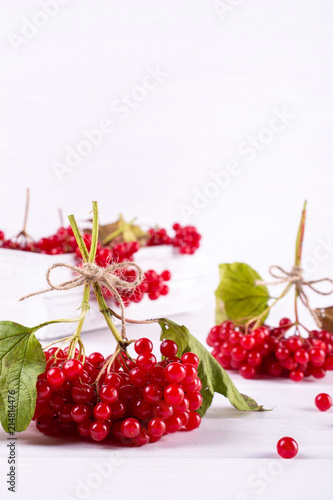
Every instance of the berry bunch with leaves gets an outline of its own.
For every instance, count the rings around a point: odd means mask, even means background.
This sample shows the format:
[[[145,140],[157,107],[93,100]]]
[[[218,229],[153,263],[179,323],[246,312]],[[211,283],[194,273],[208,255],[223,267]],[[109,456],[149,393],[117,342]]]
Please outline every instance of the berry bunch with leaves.
[[[271,266],[270,273],[277,281],[270,284],[286,285],[280,295],[269,303],[270,297],[267,285],[256,271],[245,263],[220,264],[220,283],[216,291],[216,324],[210,331],[207,338],[208,345],[213,348],[212,355],[226,369],[237,370],[245,378],[251,379],[259,375],[268,375],[272,377],[288,377],[297,383],[307,377],[323,378],[328,370],[333,370],[333,331],[332,308],[320,308],[312,309],[305,288],[309,288],[321,295],[333,294],[332,280],[328,278],[305,281],[301,267],[301,262],[306,212],[306,203],[303,209],[296,241],[295,264],[290,273],[277,266]],[[282,318],[277,326],[272,327],[265,322],[270,311],[293,287],[295,288],[294,303],[295,319]],[[318,329],[309,329],[300,321],[299,302],[308,309],[316,323]],[[330,290],[324,291],[318,289],[318,283],[330,284]]]
[[[139,446],[159,440],[163,435],[181,430],[190,431],[200,426],[201,420],[212,402],[215,392],[223,394],[237,409],[246,411],[263,409],[252,399],[240,394],[225,371],[197,339],[189,333],[188,329],[165,318],[143,322],[147,324],[157,322],[161,328],[161,361],[152,353],[153,345],[149,339],[128,340],[126,333],[126,321],[120,289],[139,285],[143,273],[137,265],[131,264],[136,275],[135,279],[127,280],[118,276],[116,271],[125,264],[116,262],[106,268],[95,263],[98,243],[98,203],[93,203],[93,226],[89,250],[73,216],[68,217],[83,260],[81,268],[64,264],[54,264],[46,274],[50,288],[36,293],[44,293],[53,289],[66,290],[75,286],[83,286],[83,297],[78,318],[53,320],[33,327],[28,327],[9,321],[0,321],[0,419],[4,430],[10,433],[24,431],[31,421],[35,419],[37,429],[45,434],[55,436],[72,434],[97,441],[112,440],[124,445]],[[97,351],[87,356],[81,334],[83,323],[88,312],[91,287],[95,295],[102,315],[116,342],[116,347],[113,353],[106,357]],[[34,334],[49,323],[77,322],[74,335],[54,342],[44,350]],[[116,315],[106,304],[101,287],[106,286],[116,295],[121,307],[122,331],[118,332],[113,320]],[[76,271],[72,280],[59,285],[53,285],[50,278],[51,269],[62,266],[68,267]],[[130,348],[133,343],[136,357],[131,357]]]

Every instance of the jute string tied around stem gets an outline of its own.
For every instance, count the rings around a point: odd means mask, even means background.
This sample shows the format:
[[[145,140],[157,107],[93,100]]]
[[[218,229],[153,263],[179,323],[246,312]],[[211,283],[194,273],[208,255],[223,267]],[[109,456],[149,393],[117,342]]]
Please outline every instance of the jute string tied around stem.
[[[322,328],[322,324],[316,310],[312,309],[307,295],[304,288],[307,287],[320,295],[329,295],[333,294],[333,280],[329,278],[325,278],[314,280],[304,280],[303,271],[300,266],[293,266],[290,273],[279,266],[274,265],[269,267],[269,272],[272,277],[276,279],[274,282],[256,281],[256,285],[267,285],[265,286],[277,285],[287,283],[294,284],[302,303],[307,307],[314,319],[318,327]],[[325,283],[323,282],[329,283],[332,285],[331,289],[326,292],[318,289],[315,285],[319,283]]]
[[[122,329],[121,333],[124,340],[126,339],[126,324],[124,303],[118,290],[123,291],[130,291],[135,289],[142,281],[144,277],[144,273],[140,266],[132,262],[124,262],[113,264],[104,268],[94,263],[83,263],[82,267],[64,263],[55,263],[46,271],[46,278],[49,288],[32,293],[21,298],[20,301],[24,300],[33,296],[39,295],[54,290],[69,290],[87,284],[93,284],[97,283],[111,291],[118,300],[121,311],[121,315]],[[51,280],[50,275],[53,269],[61,267],[67,268],[78,274],[73,279],[56,285]],[[137,274],[134,281],[127,281],[114,272],[120,269],[129,267],[135,268]]]

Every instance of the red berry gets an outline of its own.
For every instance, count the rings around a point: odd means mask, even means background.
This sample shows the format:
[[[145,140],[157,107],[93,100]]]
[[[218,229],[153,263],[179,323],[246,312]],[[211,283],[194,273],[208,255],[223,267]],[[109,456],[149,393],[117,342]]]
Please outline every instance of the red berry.
[[[139,367],[135,367],[130,371],[129,376],[131,383],[136,387],[144,387],[147,383],[148,379],[148,375],[146,371]]]
[[[78,424],[77,426],[77,430],[79,434],[83,437],[90,437],[90,428],[92,424],[92,421],[90,420],[85,420],[85,421]]]
[[[199,359],[197,355],[191,352],[187,352],[182,355],[181,360],[183,364],[190,364],[198,368],[199,364]]]
[[[189,400],[189,409],[192,411],[198,410],[202,404],[203,398],[200,392],[190,392],[186,394],[187,399]]]
[[[109,429],[108,425],[104,422],[100,421],[95,421],[97,422],[92,423],[90,427],[90,437],[96,441],[101,441],[105,439],[108,435],[109,431]]]
[[[47,380],[52,387],[59,388],[65,381],[65,376],[62,370],[58,367],[53,367],[55,368],[50,368],[47,373]]]
[[[169,433],[174,433],[180,430],[180,429],[183,425],[183,423],[182,418],[178,415],[174,414],[165,421],[166,428],[166,432]]]
[[[303,344],[303,343],[300,337],[291,337],[289,338],[288,338],[286,346],[289,351],[294,352],[301,348]]]
[[[122,422],[121,427],[121,433],[122,433],[124,437],[131,438],[138,436],[140,432],[140,424],[138,420],[133,418],[128,418]]]
[[[87,384],[83,383],[84,384],[79,384],[73,387],[71,392],[73,400],[77,403],[87,403],[91,401],[93,397],[94,393],[92,387]]]
[[[155,366],[156,362],[156,357],[150,352],[144,352],[137,357],[137,366],[141,368],[142,368],[142,370],[148,371],[152,369]]]
[[[298,445],[296,441],[292,438],[290,437],[283,437],[278,441],[277,446],[277,451],[279,455],[283,458],[288,459],[290,459],[296,456],[298,452]]]
[[[162,272],[161,276],[163,279],[163,281],[169,281],[171,278],[171,272],[168,270],[166,270]]]
[[[185,427],[186,430],[189,431],[193,430],[199,427],[201,422],[201,418],[200,415],[195,412],[189,412],[189,418],[188,422]]]
[[[304,372],[300,369],[296,370],[294,370],[289,373],[289,378],[294,381],[297,382],[299,382],[303,380],[304,376]]]
[[[332,407],[332,400],[331,396],[325,393],[321,393],[317,395],[315,399],[315,403],[317,407],[320,411],[326,411]]]
[[[148,426],[148,431],[151,436],[156,437],[162,436],[165,433],[166,429],[166,425],[164,421],[160,418],[154,418],[149,421]]]
[[[64,363],[63,367],[63,371],[67,380],[72,380],[77,377],[80,377],[83,371],[83,366],[81,362],[77,359],[69,359]]]
[[[143,397],[146,402],[150,404],[155,404],[161,400],[163,394],[161,389],[155,385],[149,384],[144,387],[143,392]]]
[[[285,328],[288,329],[292,324],[291,320],[288,318],[282,318],[279,322],[279,326],[285,329]]]
[[[239,372],[242,377],[246,379],[252,379],[255,377],[256,373],[256,371],[254,367],[249,365],[245,365],[247,364],[243,365],[239,368]]]
[[[100,353],[99,352],[95,352],[91,354],[90,354],[88,358],[88,360],[94,367],[98,367],[102,365],[105,360],[104,356]]]
[[[309,361],[309,354],[303,349],[298,349],[294,354],[294,358],[296,362],[302,365],[306,365]]]
[[[112,413],[111,408],[108,403],[102,402],[96,405],[94,409],[94,416],[96,420],[100,420],[102,421],[107,420],[111,417]]]
[[[185,395],[183,390],[179,385],[175,384],[170,384],[165,388],[164,393],[164,398],[166,402],[172,406],[177,406],[181,404],[183,400]]]
[[[325,351],[321,349],[318,347],[312,347],[308,352],[311,364],[316,367],[320,367],[324,364],[325,358]]]
[[[186,376],[186,367],[179,363],[173,362],[168,365],[165,369],[164,373],[167,380],[172,383],[178,383],[184,380]]]
[[[161,343],[160,347],[160,351],[163,356],[168,358],[172,358],[176,356],[178,351],[178,347],[176,343],[174,341],[170,340],[165,340]]]
[[[119,387],[120,387],[122,380],[120,376],[116,373],[112,372],[107,375],[106,376],[103,382],[103,385],[109,385],[117,389]]]
[[[100,391],[100,396],[103,402],[105,402],[111,404],[116,402],[118,398],[118,390],[113,387],[109,385],[103,385]]]
[[[79,423],[83,422],[89,419],[90,413],[88,406],[87,406],[83,404],[78,404],[74,406],[73,406],[71,410],[71,417],[74,422]]]
[[[138,354],[148,353],[152,352],[153,348],[153,345],[151,341],[147,338],[141,338],[137,340],[134,345],[135,352]]]
[[[261,354],[257,351],[250,351],[247,356],[247,364],[255,367],[260,365],[262,361],[262,359]]]
[[[38,380],[37,383],[36,388],[37,386],[37,392],[38,398],[45,399],[47,399],[51,396],[52,392],[52,388],[50,384],[45,380]]]
[[[251,335],[244,335],[241,339],[240,343],[244,350],[250,350],[255,346],[256,342],[255,337]]]

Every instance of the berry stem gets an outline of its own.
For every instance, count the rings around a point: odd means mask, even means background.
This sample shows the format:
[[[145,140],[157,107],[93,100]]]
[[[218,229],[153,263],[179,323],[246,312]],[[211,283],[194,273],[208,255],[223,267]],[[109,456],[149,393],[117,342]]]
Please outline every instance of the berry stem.
[[[306,209],[307,201],[305,201],[302,212],[301,217],[296,239],[295,252],[295,266],[300,267],[301,265],[301,261],[303,245],[304,235],[306,216]],[[296,330],[298,331],[299,320],[298,311],[298,304],[299,292],[297,287],[295,285],[295,289],[294,306],[295,316]]]
[[[26,231],[28,216],[29,212],[30,198],[30,190],[29,188],[27,189],[26,200],[25,216],[24,219],[23,228],[21,234],[25,234],[26,236]]]
[[[89,254],[80,231],[77,225],[74,215],[69,216],[70,223],[84,262],[94,262],[97,247],[98,237],[98,206],[97,202],[93,202],[93,219],[92,238],[90,252]],[[124,342],[113,322],[109,310],[105,301],[99,284],[94,282],[93,288],[99,307],[100,312],[102,313],[106,322],[118,344],[122,347],[124,346]]]

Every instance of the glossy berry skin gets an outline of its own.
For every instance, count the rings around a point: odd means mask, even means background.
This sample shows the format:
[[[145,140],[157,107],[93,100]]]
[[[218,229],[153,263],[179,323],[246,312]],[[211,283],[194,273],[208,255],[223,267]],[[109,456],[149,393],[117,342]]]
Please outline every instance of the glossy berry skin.
[[[246,379],[252,379],[255,377],[256,371],[254,367],[249,365],[247,365],[245,364],[239,368],[239,372],[242,377]]]
[[[73,387],[72,390],[72,396],[73,400],[77,403],[87,403],[91,401],[93,397],[94,392],[91,386],[87,384],[83,383],[84,384],[79,384]]]
[[[199,364],[199,359],[197,355],[191,352],[187,352],[182,355],[181,360],[183,364],[190,364],[198,368]]]
[[[63,367],[63,371],[65,376],[67,380],[72,380],[81,375],[83,371],[83,366],[81,362],[77,359],[69,359],[64,363]]]
[[[90,437],[90,428],[92,424],[92,421],[90,420],[85,420],[85,421],[78,424],[77,426],[77,430],[80,436],[87,438]]]
[[[59,388],[65,381],[65,376],[63,372],[60,368],[56,367],[52,368],[50,368],[47,373],[47,380],[52,387]]]
[[[191,392],[187,393],[187,398],[189,401],[189,410],[194,411],[199,409],[203,401],[203,398],[200,392]]]
[[[43,399],[47,399],[51,396],[52,392],[52,388],[50,384],[45,380],[38,380],[37,385],[37,393],[39,398]]]
[[[175,384],[170,384],[165,388],[164,393],[164,400],[169,404],[172,406],[177,406],[181,404],[184,398],[185,394],[183,390],[179,385]]]
[[[163,395],[161,388],[155,385],[149,384],[144,387],[143,392],[143,397],[146,402],[150,404],[155,404],[161,400]]]
[[[90,427],[90,436],[93,440],[97,441],[101,441],[105,439],[108,435],[109,431],[109,429],[108,425],[104,422],[100,421],[95,421],[97,422],[92,423]]]
[[[89,355],[88,360],[94,367],[98,367],[102,365],[102,364],[105,360],[104,356],[100,353],[99,352],[95,352]]]
[[[288,318],[282,318],[279,322],[279,326],[283,328],[288,328],[292,325],[292,321]]]
[[[90,415],[89,407],[83,404],[78,404],[74,406],[73,406],[71,410],[71,417],[74,422],[79,423],[83,422],[89,419]]]
[[[148,380],[148,376],[147,371],[146,371],[139,367],[136,367],[131,370],[129,374],[130,382],[136,387],[143,387],[147,384]]]
[[[138,420],[133,418],[128,418],[122,422],[121,427],[121,432],[123,436],[129,438],[133,438],[139,435],[140,431],[140,424]]]
[[[150,352],[144,352],[137,357],[137,366],[141,368],[142,368],[142,370],[148,371],[152,369],[155,366],[156,362],[156,357]]]
[[[174,358],[177,354],[178,350],[178,346],[177,345],[174,341],[170,340],[165,340],[161,343],[160,347],[160,351],[162,355],[168,358]]]
[[[185,379],[186,375],[186,369],[182,364],[173,362],[175,363],[170,363],[165,369],[165,376],[168,381],[172,383],[179,383],[183,381]]]
[[[159,418],[154,418],[149,421],[148,426],[148,431],[151,436],[156,437],[162,436],[165,432],[166,430],[166,426],[165,421]]]
[[[118,398],[118,390],[111,386],[103,386],[100,391],[100,396],[103,402],[105,402],[111,404],[116,402]]]
[[[112,413],[110,405],[104,402],[102,402],[97,404],[94,408],[94,417],[98,420],[103,421],[107,420],[111,418]]]
[[[277,451],[280,456],[285,459],[289,459],[293,458],[297,455],[298,451],[298,445],[296,441],[293,438],[289,437],[283,437],[278,441],[277,446]]]
[[[195,412],[191,412],[193,411],[189,412],[189,418],[188,422],[185,427],[185,428],[187,431],[191,431],[199,427],[201,422],[201,418],[200,415]]]
[[[317,395],[315,399],[315,404],[317,408],[321,411],[325,411],[329,410],[332,406],[332,400],[331,396],[325,393],[321,393]]]
[[[106,376],[104,380],[103,385],[109,385],[117,389],[121,385],[122,381],[121,377],[116,373],[112,372],[114,373],[110,373],[107,375]]]
[[[290,371],[289,376],[290,379],[296,382],[298,382],[302,381],[304,377],[304,373],[303,371],[299,369],[300,370],[294,370]]]
[[[153,345],[151,341],[147,338],[141,338],[137,340],[134,345],[135,352],[138,354],[142,354],[148,352],[152,352],[153,348]]]

